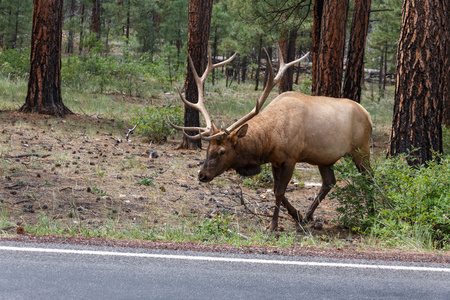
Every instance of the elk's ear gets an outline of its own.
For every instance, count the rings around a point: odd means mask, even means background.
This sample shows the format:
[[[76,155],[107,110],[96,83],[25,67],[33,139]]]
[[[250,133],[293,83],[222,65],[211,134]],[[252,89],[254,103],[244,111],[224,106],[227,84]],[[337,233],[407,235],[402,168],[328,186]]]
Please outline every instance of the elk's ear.
[[[244,137],[246,135],[248,128],[248,124],[245,124],[241,126],[233,136],[232,139],[233,144],[235,145],[236,144],[238,139]]]
[[[245,124],[239,128],[236,134],[237,137],[240,138],[244,137],[246,135],[248,128],[248,124]]]

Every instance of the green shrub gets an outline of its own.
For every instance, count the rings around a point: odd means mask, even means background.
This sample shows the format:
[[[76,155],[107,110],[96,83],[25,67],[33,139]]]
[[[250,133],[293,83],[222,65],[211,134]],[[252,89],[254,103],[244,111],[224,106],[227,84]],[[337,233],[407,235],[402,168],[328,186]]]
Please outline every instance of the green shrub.
[[[132,117],[132,122],[137,125],[136,133],[144,135],[148,137],[152,142],[159,143],[167,141],[168,137],[176,130],[166,123],[169,116],[172,123],[177,124],[182,124],[184,118],[182,109],[178,107],[153,107],[151,108],[139,109],[137,112],[137,117]]]
[[[447,155],[449,155],[450,153],[450,127],[443,126],[443,153]]]
[[[251,177],[244,178],[243,183],[245,185],[253,188],[269,186],[273,184],[273,177],[270,164],[263,164],[265,165],[261,165],[261,173]]]
[[[27,77],[29,75],[30,63],[30,48],[11,49],[8,49],[4,51],[0,51],[0,74],[7,77],[11,78],[11,79]]]
[[[202,223],[198,225],[197,229],[194,231],[198,234],[206,241],[211,239],[216,240],[223,236],[229,236],[233,234],[233,232],[231,229],[233,217],[223,212],[214,218],[209,219],[205,219]]]
[[[411,230],[419,228],[430,235],[436,247],[444,248],[450,244],[450,160],[448,155],[429,162],[428,166],[412,167],[407,164],[404,157],[399,157],[387,159],[373,160],[373,183],[367,182],[363,176],[359,174],[351,161],[346,159],[335,167],[338,177],[348,183],[342,187],[336,186],[330,197],[338,200],[340,206],[336,209],[340,214],[337,220],[349,228],[362,233],[371,233],[381,236],[393,236],[402,231],[406,236]],[[368,213],[373,206],[376,213],[372,216]]]

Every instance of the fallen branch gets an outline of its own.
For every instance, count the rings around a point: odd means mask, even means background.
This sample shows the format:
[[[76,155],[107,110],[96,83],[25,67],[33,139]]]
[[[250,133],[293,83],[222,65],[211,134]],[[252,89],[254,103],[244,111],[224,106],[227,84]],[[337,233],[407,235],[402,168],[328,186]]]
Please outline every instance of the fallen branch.
[[[15,205],[27,202],[36,201],[36,199],[24,199],[26,200],[21,200],[14,203],[13,204]]]
[[[126,135],[126,140],[129,141],[129,135],[136,129],[137,125],[137,124],[131,129],[129,129],[127,134]]]
[[[43,155],[39,154],[32,153],[30,154],[23,154],[11,156],[9,155],[5,155],[5,157],[11,158],[15,158],[32,157],[45,158],[50,156],[50,154]]]

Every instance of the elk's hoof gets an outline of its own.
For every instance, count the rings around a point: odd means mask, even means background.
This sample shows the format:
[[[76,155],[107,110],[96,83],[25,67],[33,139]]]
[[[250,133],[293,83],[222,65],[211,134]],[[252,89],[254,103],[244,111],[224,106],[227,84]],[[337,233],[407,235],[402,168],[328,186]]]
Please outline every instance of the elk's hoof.
[[[268,225],[267,225],[266,229],[267,229],[273,232],[277,231],[278,227],[278,224],[272,222]]]
[[[302,221],[302,224],[306,224],[314,222],[314,218],[313,215],[310,215],[308,213]]]

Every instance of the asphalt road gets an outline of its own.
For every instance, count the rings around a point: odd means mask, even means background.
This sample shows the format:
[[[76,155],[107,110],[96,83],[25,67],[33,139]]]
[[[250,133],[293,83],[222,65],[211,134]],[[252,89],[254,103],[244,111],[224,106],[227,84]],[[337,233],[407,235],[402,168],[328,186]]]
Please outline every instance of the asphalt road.
[[[450,264],[430,264],[381,262],[294,257],[240,255],[139,249],[36,244],[0,241],[0,299],[176,299],[368,299],[450,299]]]

